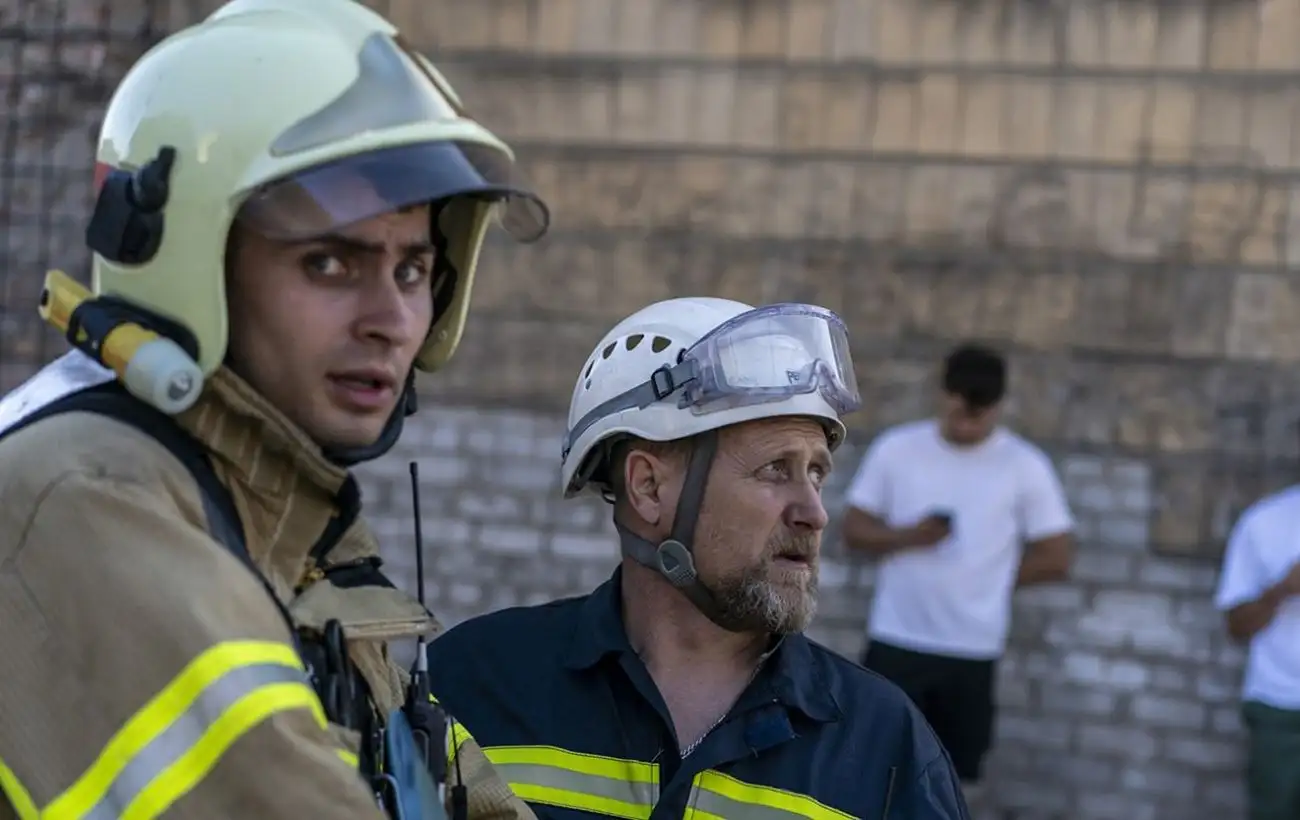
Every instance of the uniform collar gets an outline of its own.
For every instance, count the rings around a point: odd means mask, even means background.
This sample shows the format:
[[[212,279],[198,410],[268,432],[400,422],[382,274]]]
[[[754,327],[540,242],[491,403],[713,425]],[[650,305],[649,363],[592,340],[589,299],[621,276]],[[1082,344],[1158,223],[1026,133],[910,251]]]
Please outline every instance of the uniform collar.
[[[769,683],[775,696],[783,705],[797,710],[814,720],[827,723],[838,719],[844,714],[835,698],[829,680],[825,680],[824,664],[813,653],[809,640],[801,632],[781,637],[768,653],[764,670],[757,680]],[[621,582],[622,568],[618,566],[610,578],[587,597],[581,606],[581,619],[564,657],[565,667],[576,671],[592,669],[610,656],[635,655],[623,623],[621,603]]]
[[[210,451],[218,474],[244,504],[240,510],[252,559],[280,585],[296,586],[314,561],[310,552],[333,518],[355,518],[360,502],[355,483],[344,469],[330,462],[308,435],[237,375],[223,366],[208,378],[199,401],[176,419]]]

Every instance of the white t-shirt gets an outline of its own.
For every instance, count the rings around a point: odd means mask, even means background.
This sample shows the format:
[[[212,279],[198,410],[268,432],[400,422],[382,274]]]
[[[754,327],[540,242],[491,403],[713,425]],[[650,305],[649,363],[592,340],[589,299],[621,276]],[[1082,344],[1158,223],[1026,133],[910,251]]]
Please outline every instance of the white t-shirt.
[[[1241,515],[1229,538],[1215,601],[1217,608],[1224,611],[1257,599],[1265,590],[1281,581],[1295,562],[1300,561],[1300,485],[1257,501]],[[1250,642],[1242,695],[1243,699],[1257,701],[1280,709],[1300,709],[1300,597],[1291,597],[1283,603],[1270,625],[1255,635]]]
[[[1008,430],[999,427],[981,444],[963,449],[943,439],[936,420],[899,425],[882,433],[869,449],[847,493],[847,502],[895,527],[913,526],[931,512],[947,511],[953,514],[952,535],[932,548],[902,551],[881,560],[869,622],[869,633],[874,639],[916,651],[973,659],[995,659],[1003,654],[1009,629],[1011,597],[1024,543],[1071,531],[1074,522],[1051,461],[1040,448]]]

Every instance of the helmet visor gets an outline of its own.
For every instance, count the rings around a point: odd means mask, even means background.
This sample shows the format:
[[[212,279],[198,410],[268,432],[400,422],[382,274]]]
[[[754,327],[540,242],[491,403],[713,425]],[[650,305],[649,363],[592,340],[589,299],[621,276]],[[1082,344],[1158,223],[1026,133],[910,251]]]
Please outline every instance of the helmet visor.
[[[390,212],[456,197],[468,197],[499,203],[498,218],[508,233],[520,242],[537,241],[549,228],[549,211],[541,199],[514,179],[514,163],[503,152],[482,144],[438,141],[383,148],[321,165],[258,188],[242,205],[237,220],[268,238],[283,241],[297,241],[327,235],[343,227]]]

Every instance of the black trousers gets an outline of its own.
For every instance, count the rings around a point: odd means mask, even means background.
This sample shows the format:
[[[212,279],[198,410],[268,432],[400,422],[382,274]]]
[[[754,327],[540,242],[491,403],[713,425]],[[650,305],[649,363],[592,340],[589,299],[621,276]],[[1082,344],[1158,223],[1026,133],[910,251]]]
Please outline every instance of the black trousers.
[[[973,660],[918,652],[872,640],[863,656],[863,666],[883,676],[901,688],[918,708],[931,726],[951,758],[959,778],[967,784],[980,781],[983,761],[992,744],[995,710],[994,695],[996,660]]]

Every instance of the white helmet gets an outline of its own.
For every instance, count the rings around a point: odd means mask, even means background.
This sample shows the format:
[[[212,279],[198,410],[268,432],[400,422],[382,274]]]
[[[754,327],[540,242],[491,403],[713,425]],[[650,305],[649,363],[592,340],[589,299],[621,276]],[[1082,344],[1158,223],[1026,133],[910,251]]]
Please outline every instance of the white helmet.
[[[823,422],[831,449],[842,443],[846,430],[839,416],[860,406],[844,325],[834,313],[812,305],[780,304],[758,308],[728,299],[697,297],[661,301],[637,312],[608,331],[584,364],[572,394],[561,466],[562,491],[567,499],[588,488],[603,494],[609,492],[608,458],[611,445],[629,435],[652,441],[677,440],[749,420],[785,416],[808,416]]]

